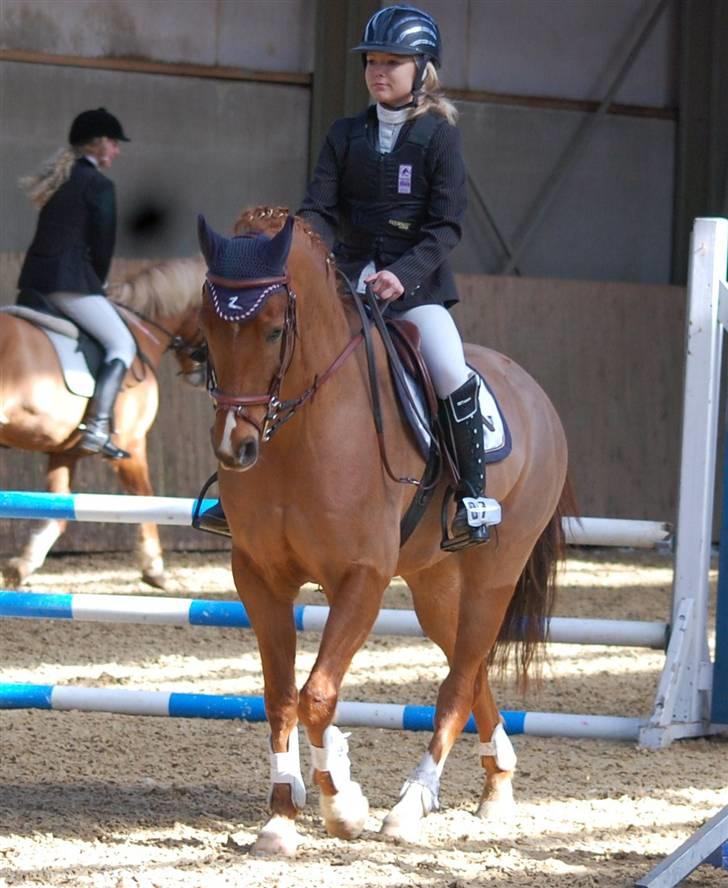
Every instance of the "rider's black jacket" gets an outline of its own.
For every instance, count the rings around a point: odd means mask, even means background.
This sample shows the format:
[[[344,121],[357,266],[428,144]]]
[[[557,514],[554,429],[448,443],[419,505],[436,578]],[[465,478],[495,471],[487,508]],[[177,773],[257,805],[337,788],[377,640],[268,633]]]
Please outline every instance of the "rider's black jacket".
[[[371,259],[378,270],[386,267],[398,276],[406,291],[402,298],[390,303],[391,309],[402,311],[421,304],[454,304],[458,298],[447,256],[461,238],[461,226],[466,204],[466,178],[459,130],[440,116],[430,112],[404,124],[391,154],[380,154],[376,147],[378,120],[373,106],[355,117],[338,119],[330,128],[298,215],[310,222],[332,250],[339,267],[353,282]]]
[[[75,162],[68,180],[58,189],[41,209],[34,238],[25,257],[18,284],[19,288],[48,293],[58,291],[85,294],[101,294],[107,277],[114,250],[116,227],[116,202],[113,182],[101,173],[90,160],[81,158]]]

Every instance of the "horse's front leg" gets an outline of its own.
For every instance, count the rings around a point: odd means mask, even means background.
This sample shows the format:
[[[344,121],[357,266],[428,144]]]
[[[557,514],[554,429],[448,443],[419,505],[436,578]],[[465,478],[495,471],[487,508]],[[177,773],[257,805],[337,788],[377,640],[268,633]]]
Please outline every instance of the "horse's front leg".
[[[368,802],[357,782],[351,781],[347,737],[332,724],[342,681],[354,655],[366,640],[378,613],[387,579],[371,569],[361,567],[350,572],[330,596],[330,612],[323,632],[317,660],[299,696],[299,716],[306,729],[311,748],[313,777],[320,790],[320,807],[327,833],[340,838],[355,838],[363,831],[368,811]]]
[[[115,460],[112,464],[117,473],[122,489],[128,494],[142,496],[154,496],[154,491],[150,480],[145,437],[123,443],[130,454],[129,459]],[[153,523],[147,522],[140,525],[137,546],[137,555],[142,574],[142,580],[150,586],[164,590],[167,584],[162,550],[157,525]]]
[[[257,640],[263,669],[265,706],[270,729],[269,749],[271,780],[269,797],[270,817],[258,834],[251,852],[261,856],[294,856],[301,839],[294,824],[297,814],[305,806],[306,793],[300,767],[297,724],[298,697],[295,679],[296,632],[293,604],[297,588],[287,589],[263,582],[247,565],[243,555],[235,548],[232,557],[232,565],[236,588],[250,618]]]
[[[12,588],[18,588],[36,571],[44,564],[47,554],[66,529],[68,521],[53,519],[44,522],[32,532],[30,539],[20,554],[9,560],[3,572],[5,583]],[[66,494],[70,493],[73,476],[78,456],[65,453],[49,454],[46,487],[49,493]]]

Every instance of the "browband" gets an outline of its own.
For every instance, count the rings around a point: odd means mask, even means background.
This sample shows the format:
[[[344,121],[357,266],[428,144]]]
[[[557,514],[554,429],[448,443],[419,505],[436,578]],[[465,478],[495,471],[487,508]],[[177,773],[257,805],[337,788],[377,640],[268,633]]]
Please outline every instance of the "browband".
[[[249,289],[279,285],[283,286],[289,284],[290,278],[288,273],[278,277],[261,278],[255,279],[237,280],[227,279],[207,272],[207,279],[213,283],[223,288],[235,290]]]

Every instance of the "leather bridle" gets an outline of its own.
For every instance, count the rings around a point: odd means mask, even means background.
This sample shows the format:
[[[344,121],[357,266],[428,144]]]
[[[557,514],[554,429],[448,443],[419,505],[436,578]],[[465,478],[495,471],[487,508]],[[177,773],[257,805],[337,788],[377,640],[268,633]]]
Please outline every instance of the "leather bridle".
[[[269,295],[277,289],[285,289],[287,296],[285,318],[283,326],[279,365],[265,394],[253,395],[241,395],[226,393],[219,388],[213,364],[208,355],[208,391],[215,405],[216,412],[232,411],[235,417],[252,425],[258,432],[263,442],[269,441],[278,429],[292,418],[301,407],[316,394],[319,389],[347,359],[361,342],[363,338],[361,333],[355,334],[341,352],[321,375],[315,375],[311,384],[299,396],[281,401],[280,393],[283,382],[291,364],[298,334],[296,294],[291,288],[288,273],[279,277],[238,281],[232,281],[208,273],[205,288],[215,284],[230,289],[266,288]],[[265,406],[266,410],[263,420],[259,423],[249,414],[249,407]]]

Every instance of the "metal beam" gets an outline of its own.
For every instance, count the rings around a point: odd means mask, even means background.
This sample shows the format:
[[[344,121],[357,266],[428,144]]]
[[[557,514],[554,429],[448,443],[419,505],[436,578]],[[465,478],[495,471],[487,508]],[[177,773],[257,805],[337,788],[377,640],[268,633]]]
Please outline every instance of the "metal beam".
[[[359,43],[365,25],[371,15],[380,8],[380,3],[375,0],[316,0],[316,40],[311,110],[309,169],[313,169],[328,128],[335,119],[354,114],[366,107],[368,101],[360,55],[350,53],[350,47]]]
[[[687,276],[689,235],[693,221],[697,217],[728,216],[728,56],[725,45],[725,36],[728,32],[728,4],[723,0],[684,0],[679,5],[680,19],[678,32],[680,36],[678,100],[679,104],[676,155],[672,277],[672,283],[684,284]]]
[[[671,0],[648,0],[635,21],[630,25],[628,38],[617,62],[609,71],[610,76],[605,78],[610,84],[596,111],[586,117],[565,149],[528,212],[522,225],[513,239],[513,252],[500,270],[500,274],[512,273],[529,240],[543,220],[558,190],[594,128],[606,114],[615,96],[665,8]]]

